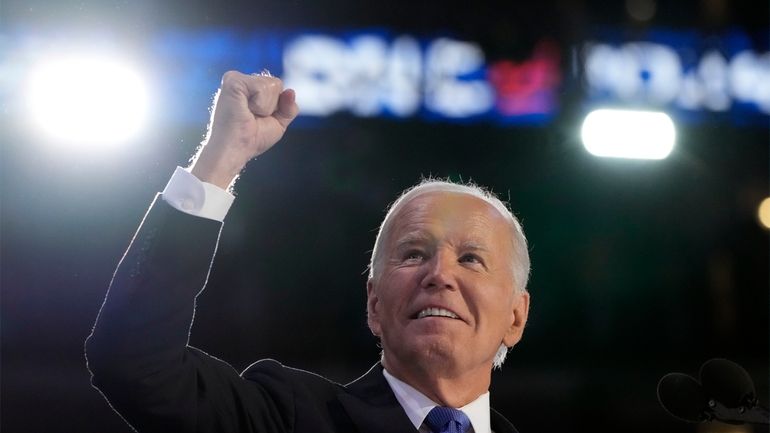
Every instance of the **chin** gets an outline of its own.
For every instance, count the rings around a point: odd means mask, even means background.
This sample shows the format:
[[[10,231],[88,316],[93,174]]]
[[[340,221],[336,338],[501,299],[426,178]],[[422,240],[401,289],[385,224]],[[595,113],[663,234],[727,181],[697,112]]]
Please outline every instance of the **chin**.
[[[434,369],[440,366],[448,367],[452,367],[458,364],[458,349],[454,343],[445,337],[435,336],[421,339],[419,346],[415,348],[415,362],[421,363],[429,367]]]

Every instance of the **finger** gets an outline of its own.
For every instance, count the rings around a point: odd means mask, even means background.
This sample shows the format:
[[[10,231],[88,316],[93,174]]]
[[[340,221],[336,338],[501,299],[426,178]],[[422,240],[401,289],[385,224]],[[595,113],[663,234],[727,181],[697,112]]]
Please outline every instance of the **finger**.
[[[247,88],[248,106],[251,112],[257,116],[262,117],[270,116],[276,111],[279,97],[283,89],[283,84],[281,80],[275,77],[257,76],[248,76],[245,83]]]
[[[285,89],[279,96],[277,104],[277,109],[273,115],[285,130],[299,112],[299,108],[296,102],[296,92],[292,89]]]

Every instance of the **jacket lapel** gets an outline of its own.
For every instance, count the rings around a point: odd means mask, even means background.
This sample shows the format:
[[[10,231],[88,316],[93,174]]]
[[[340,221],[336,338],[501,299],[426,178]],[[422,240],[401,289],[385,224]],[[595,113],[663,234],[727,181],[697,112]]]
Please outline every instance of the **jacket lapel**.
[[[338,394],[339,400],[360,432],[367,433],[417,432],[393,393],[382,372],[383,368],[381,364],[377,363],[368,372],[345,387],[347,391]]]

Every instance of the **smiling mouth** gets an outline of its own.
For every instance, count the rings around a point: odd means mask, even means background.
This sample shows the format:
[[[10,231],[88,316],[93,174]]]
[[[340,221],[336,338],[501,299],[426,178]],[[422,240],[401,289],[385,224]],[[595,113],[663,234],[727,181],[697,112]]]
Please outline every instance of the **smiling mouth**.
[[[417,314],[416,318],[421,319],[427,317],[444,317],[454,319],[459,319],[459,316],[453,312],[442,308],[437,308],[433,307],[431,308],[427,308],[422,310]]]

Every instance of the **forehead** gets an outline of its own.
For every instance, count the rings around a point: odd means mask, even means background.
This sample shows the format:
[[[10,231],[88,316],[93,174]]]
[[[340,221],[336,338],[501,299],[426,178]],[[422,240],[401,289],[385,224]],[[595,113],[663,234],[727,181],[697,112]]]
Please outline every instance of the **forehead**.
[[[491,242],[495,240],[510,239],[510,225],[501,212],[489,203],[482,199],[473,195],[459,192],[448,192],[443,191],[425,193],[412,198],[399,209],[393,220],[393,227],[391,240],[396,240],[408,234],[423,234],[431,237],[440,236],[449,236]]]

